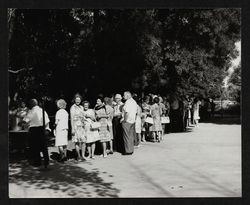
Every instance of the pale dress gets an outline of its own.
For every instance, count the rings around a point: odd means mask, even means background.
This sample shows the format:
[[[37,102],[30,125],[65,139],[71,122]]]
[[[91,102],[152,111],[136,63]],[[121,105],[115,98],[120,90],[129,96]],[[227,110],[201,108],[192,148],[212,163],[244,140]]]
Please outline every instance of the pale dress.
[[[161,109],[159,105],[155,103],[155,105],[154,103],[151,107],[151,113],[153,120],[153,124],[150,128],[150,131],[162,131],[161,116],[162,112],[161,114]]]
[[[107,118],[108,122],[108,129],[110,133],[110,137],[112,141],[113,139],[113,127],[112,123],[114,112],[114,110],[110,105],[106,105],[106,109],[107,113],[109,116],[108,120]]]
[[[200,119],[199,112],[199,105],[202,103],[199,101],[195,103],[194,102],[193,109],[193,116],[194,120],[199,120]]]
[[[108,124],[108,120],[105,118],[98,118],[98,116],[104,115],[108,114],[104,108],[104,107],[98,110],[95,110],[97,118],[97,121],[99,121],[101,125],[100,129],[99,127],[100,142],[107,142],[111,140],[111,137]]]
[[[57,111],[55,118],[56,122],[57,122],[55,132],[55,146],[66,146],[68,143],[68,121],[69,117],[67,111],[65,109],[61,109]]]
[[[94,121],[90,118],[86,116],[92,116],[90,117],[95,118],[95,112],[91,109],[87,109],[89,110],[84,111],[85,118],[84,123],[84,127],[86,138],[86,143],[92,143],[97,141],[101,139],[100,138],[98,130],[96,128],[95,130],[91,129],[91,125]]]
[[[83,107],[80,105],[78,106],[74,104],[73,106],[72,104],[70,111],[71,119],[72,133],[76,133],[72,136],[72,142],[76,143],[79,142],[86,142],[86,137],[84,127],[84,123],[83,125],[84,120]]]

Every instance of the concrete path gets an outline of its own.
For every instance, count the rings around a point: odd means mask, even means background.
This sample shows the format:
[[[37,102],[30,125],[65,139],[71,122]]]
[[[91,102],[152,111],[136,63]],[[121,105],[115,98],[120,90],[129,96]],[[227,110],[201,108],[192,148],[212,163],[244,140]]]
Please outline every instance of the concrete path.
[[[160,143],[155,143],[145,142],[140,148],[136,149],[132,156],[122,156],[117,152],[105,159],[101,157],[97,156],[95,160],[84,162],[76,163],[72,161],[62,164],[53,160],[49,170],[45,171],[41,169],[31,167],[24,161],[10,164],[9,177],[9,194],[10,198],[37,197],[55,198],[68,197],[158,197],[241,197],[241,125],[223,125],[219,124],[203,123],[192,132],[168,134],[164,136],[164,141]],[[50,151],[55,151],[55,148],[50,148]]]

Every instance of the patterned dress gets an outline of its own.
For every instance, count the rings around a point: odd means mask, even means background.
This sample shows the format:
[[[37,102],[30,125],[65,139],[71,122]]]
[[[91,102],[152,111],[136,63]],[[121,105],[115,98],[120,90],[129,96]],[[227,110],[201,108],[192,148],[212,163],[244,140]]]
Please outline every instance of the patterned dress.
[[[71,123],[72,129],[72,133],[76,133],[72,136],[72,141],[76,143],[77,142],[86,142],[86,139],[84,127],[84,119],[83,108],[80,104],[78,107],[75,103],[74,105],[72,105],[70,109]]]
[[[155,105],[154,103],[151,107],[151,113],[153,120],[153,124],[150,128],[150,131],[162,131],[161,116],[161,109],[159,105],[155,103]]]
[[[97,118],[97,122],[98,120],[101,124],[101,127],[99,129],[100,142],[107,142],[111,140],[111,137],[109,129],[108,122],[107,118],[100,118],[100,116],[108,114],[106,111],[105,107],[104,106],[99,109],[95,109],[96,116]]]
[[[113,140],[113,127],[112,122],[114,113],[114,109],[109,105],[106,105],[106,111],[109,116],[108,121],[108,129],[110,133],[111,140]]]
[[[86,138],[86,143],[92,143],[97,141],[101,139],[100,138],[98,130],[95,130],[91,129],[91,125],[94,121],[89,117],[87,116],[92,116],[90,117],[95,118],[95,114],[94,110],[90,109],[87,110],[82,112],[85,114],[84,127]]]

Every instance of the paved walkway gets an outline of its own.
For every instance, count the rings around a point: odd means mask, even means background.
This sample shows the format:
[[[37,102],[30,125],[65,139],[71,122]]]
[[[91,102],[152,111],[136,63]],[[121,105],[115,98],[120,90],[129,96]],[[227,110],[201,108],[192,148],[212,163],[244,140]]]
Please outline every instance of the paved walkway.
[[[178,133],[165,135],[163,143],[155,143],[145,142],[140,148],[136,149],[134,155],[130,156],[122,156],[117,152],[105,159],[101,157],[97,156],[95,160],[77,163],[73,161],[63,164],[53,161],[48,171],[30,167],[26,161],[10,164],[9,179],[9,196],[14,198],[33,197],[53,197],[57,198],[64,197],[241,197],[241,125],[227,125],[206,123],[202,124],[192,132]],[[55,148],[50,148],[51,152]]]

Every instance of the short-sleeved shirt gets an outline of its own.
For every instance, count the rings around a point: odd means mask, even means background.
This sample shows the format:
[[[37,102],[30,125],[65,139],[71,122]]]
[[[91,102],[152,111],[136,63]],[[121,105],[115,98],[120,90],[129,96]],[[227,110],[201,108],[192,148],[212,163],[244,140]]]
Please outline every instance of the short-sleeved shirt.
[[[34,106],[31,110],[29,110],[26,117],[24,117],[24,121],[28,123],[29,123],[29,127],[31,128],[32,127],[38,127],[43,126],[43,112],[42,108],[38,106]],[[47,111],[44,111],[45,123],[45,125],[48,125],[50,121],[46,112]],[[46,129],[48,128],[47,126]]]
[[[65,109],[61,109],[57,111],[55,118],[56,121],[58,121],[56,129],[59,130],[68,129],[68,113]]]
[[[127,100],[124,105],[123,108],[124,117],[126,122],[134,124],[136,120],[137,109],[137,105],[136,101],[132,98],[131,98]]]

